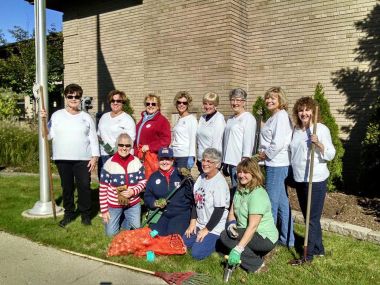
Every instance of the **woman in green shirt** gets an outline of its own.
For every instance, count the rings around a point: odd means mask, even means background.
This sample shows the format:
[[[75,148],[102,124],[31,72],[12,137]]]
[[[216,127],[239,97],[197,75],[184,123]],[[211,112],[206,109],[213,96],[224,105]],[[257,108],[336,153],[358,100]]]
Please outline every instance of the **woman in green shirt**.
[[[278,232],[275,226],[271,210],[271,204],[267,192],[262,186],[264,183],[264,177],[255,159],[246,159],[238,164],[237,171],[238,187],[234,197],[227,221],[226,230],[222,232],[220,237],[221,241],[230,251],[228,261],[229,265],[237,265],[241,262],[241,267],[249,272],[259,272],[265,267],[263,257],[273,249],[278,239]]]

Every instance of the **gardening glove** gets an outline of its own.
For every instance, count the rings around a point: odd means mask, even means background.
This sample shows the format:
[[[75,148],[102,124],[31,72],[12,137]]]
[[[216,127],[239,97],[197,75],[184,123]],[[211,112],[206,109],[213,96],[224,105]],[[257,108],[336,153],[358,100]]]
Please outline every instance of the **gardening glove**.
[[[236,219],[232,221],[228,222],[226,228],[227,235],[232,239],[236,239],[239,235],[237,231]]]
[[[164,208],[167,204],[167,200],[165,198],[161,198],[157,200],[155,200],[154,205],[155,207],[163,209],[161,208]]]
[[[122,194],[122,192],[127,191],[127,185],[122,185],[124,186],[120,186],[116,187],[117,192],[118,202],[121,205],[128,205],[129,203],[129,199]]]
[[[187,164],[187,168],[190,169],[193,167],[194,163],[194,157],[188,157]]]
[[[241,258],[241,254],[244,250],[245,249],[239,246],[235,246],[231,251],[229,254],[228,260],[228,264],[231,266],[235,266],[239,265],[241,261],[240,256]]]

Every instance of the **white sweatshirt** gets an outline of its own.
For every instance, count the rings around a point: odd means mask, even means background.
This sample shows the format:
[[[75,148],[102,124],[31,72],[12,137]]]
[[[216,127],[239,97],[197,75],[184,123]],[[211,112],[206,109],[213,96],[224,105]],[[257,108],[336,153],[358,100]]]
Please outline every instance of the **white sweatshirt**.
[[[99,156],[99,146],[94,121],[88,113],[82,111],[75,115],[71,114],[64,109],[62,109],[53,113],[49,123],[49,138],[52,139],[53,151],[53,160],[90,160],[92,156]]]
[[[195,157],[195,151],[196,137],[197,125],[198,125],[196,117],[191,114],[179,119],[173,128],[173,139],[172,146],[174,154],[174,157]]]
[[[102,140],[104,144],[109,144],[113,149],[115,146],[117,137],[122,133],[127,133],[131,138],[133,142],[135,140],[136,132],[136,126],[134,121],[130,115],[124,112],[115,117],[111,117],[111,112],[106,112],[108,113],[104,113],[99,121],[98,128],[98,135]],[[104,149],[102,145],[100,145],[100,149],[101,155],[109,155]]]
[[[265,124],[261,130],[260,137],[260,151],[264,151],[267,157],[264,165],[274,167],[289,166],[290,164],[289,144],[290,144],[292,133],[292,125],[288,113],[284,110],[280,110],[274,114],[267,120]]]
[[[310,128],[304,131],[301,129],[295,129],[292,140],[290,144],[291,158],[291,163],[293,170],[294,179],[298,182],[309,182],[309,176],[310,154],[311,146],[310,136],[312,133],[313,127],[311,124]],[[326,126],[318,122],[316,135],[318,136],[318,140],[324,145],[324,154],[321,153],[318,147],[315,147],[314,157],[313,182],[321,182],[328,178],[329,174],[329,171],[327,167],[327,162],[333,159],[336,151],[332,143],[330,132]]]
[[[243,157],[251,157],[253,151],[255,138],[256,126],[256,120],[252,114],[248,112],[244,112],[238,116],[231,116],[227,121],[223,141],[223,162],[231,165],[236,166],[240,162]]]
[[[201,161],[203,152],[207,148],[213,147],[222,153],[222,147],[223,137],[224,131],[226,124],[224,117],[220,112],[216,112],[207,122],[206,119],[206,115],[202,115],[199,120],[197,132],[197,157],[199,161]]]

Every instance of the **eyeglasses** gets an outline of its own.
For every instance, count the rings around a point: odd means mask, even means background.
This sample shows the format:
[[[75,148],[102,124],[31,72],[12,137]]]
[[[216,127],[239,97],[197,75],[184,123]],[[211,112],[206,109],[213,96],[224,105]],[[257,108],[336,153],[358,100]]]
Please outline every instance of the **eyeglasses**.
[[[202,163],[212,164],[216,162],[217,161],[214,161],[206,159],[202,159]]]
[[[66,98],[71,100],[74,99],[78,100],[82,98],[81,97],[80,95],[67,95]]]
[[[145,102],[145,105],[146,107],[151,106],[157,106],[157,103],[155,102]]]
[[[240,103],[246,101],[245,99],[236,98],[232,98],[231,100],[230,98],[230,102],[235,103]]]
[[[130,148],[131,146],[131,144],[118,144],[118,147],[124,148],[122,147]]]
[[[188,105],[188,102],[186,101],[176,101],[177,106],[178,105],[182,104],[186,106]]]
[[[124,101],[122,100],[117,100],[113,99],[109,102],[114,103],[124,103]]]

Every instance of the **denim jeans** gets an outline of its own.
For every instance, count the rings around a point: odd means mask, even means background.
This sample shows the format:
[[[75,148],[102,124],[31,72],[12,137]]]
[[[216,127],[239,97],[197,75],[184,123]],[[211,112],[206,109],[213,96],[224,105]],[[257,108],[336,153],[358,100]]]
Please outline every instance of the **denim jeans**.
[[[202,242],[196,242],[197,234],[193,234],[192,233],[188,239],[185,234],[182,237],[185,244],[187,248],[191,249],[191,254],[194,259],[201,260],[211,255],[215,250],[216,243],[219,238],[219,235],[208,233],[204,238]],[[196,233],[200,230],[198,227]]]
[[[322,241],[322,231],[320,222],[327,188],[327,180],[320,182],[312,182],[312,191],[310,213],[309,229],[308,242],[307,255],[307,259],[312,260],[314,255],[324,255],[325,253],[324,247]],[[299,202],[301,210],[305,220],[306,220],[307,197],[308,193],[308,183],[307,182],[303,183],[296,183],[296,189]]]
[[[293,219],[291,213],[290,205],[286,187],[285,184],[285,180],[288,175],[288,166],[280,167],[274,167],[266,166],[266,189],[268,193],[271,203],[272,207],[272,212],[275,224],[279,224],[279,239],[278,243],[285,246],[289,247],[293,247],[295,241],[293,229]]]
[[[175,157],[174,160],[174,166],[178,168],[187,168],[191,169],[193,167],[194,163],[192,165],[188,165],[188,161],[190,157]],[[193,162],[195,162],[195,157],[193,157]]]
[[[108,210],[109,210],[110,218],[109,222],[105,226],[105,231],[107,236],[112,236],[118,233],[120,229],[126,229],[128,230],[134,228],[139,228],[140,226],[141,205],[139,203],[131,207],[117,208],[113,208],[109,207]]]

